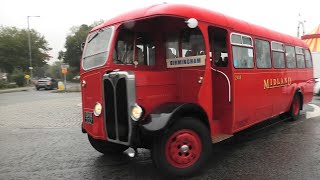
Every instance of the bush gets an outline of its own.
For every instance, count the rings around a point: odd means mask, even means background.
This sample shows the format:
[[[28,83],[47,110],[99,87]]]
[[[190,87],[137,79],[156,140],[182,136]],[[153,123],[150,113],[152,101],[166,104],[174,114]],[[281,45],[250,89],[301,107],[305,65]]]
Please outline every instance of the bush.
[[[6,88],[17,88],[19,86],[16,84],[7,84]]]
[[[14,69],[13,73],[12,74],[13,79],[19,87],[20,87],[24,86],[25,82],[24,74],[22,70],[20,69]]]
[[[5,81],[1,81],[0,79],[0,89],[12,88],[16,88],[19,86],[15,84],[11,84]]]
[[[1,80],[0,83],[0,89],[2,89],[6,88],[7,82]]]

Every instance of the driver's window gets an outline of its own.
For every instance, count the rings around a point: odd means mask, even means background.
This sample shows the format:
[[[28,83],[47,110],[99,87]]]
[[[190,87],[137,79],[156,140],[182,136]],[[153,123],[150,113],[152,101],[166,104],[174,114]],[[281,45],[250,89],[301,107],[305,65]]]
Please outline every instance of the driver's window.
[[[218,67],[227,67],[228,65],[228,61],[227,42],[227,34],[228,34],[226,30],[219,28],[215,28],[211,27],[209,28],[210,48],[210,58],[214,65]]]

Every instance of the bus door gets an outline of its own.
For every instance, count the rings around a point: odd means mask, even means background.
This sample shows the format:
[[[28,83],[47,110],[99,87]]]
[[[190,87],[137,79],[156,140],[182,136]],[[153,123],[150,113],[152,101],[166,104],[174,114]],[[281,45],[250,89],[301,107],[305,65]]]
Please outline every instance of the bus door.
[[[213,120],[218,121],[220,129],[219,132],[225,134],[230,134],[232,130],[232,115],[231,82],[231,64],[229,63],[228,48],[227,43],[228,45],[228,34],[227,30],[221,28],[213,27],[209,27],[208,31],[209,33],[210,53],[210,57],[212,73],[212,90],[213,96],[212,94],[213,102]]]

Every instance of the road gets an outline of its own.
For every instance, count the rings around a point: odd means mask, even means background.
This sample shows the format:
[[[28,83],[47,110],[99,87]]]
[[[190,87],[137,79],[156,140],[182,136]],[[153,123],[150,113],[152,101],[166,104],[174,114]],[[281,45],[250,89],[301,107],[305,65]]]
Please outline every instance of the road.
[[[52,93],[48,91],[34,91],[0,94],[0,179],[134,179],[145,180],[168,179],[164,174],[160,174],[154,167],[150,158],[150,151],[139,149],[138,155],[134,158],[130,158],[125,155],[115,157],[102,155],[94,150],[88,142],[86,135],[81,133],[80,127],[81,121],[81,97],[79,93]],[[314,106],[309,105],[304,108],[308,111],[303,111],[300,120],[294,122],[282,121],[258,130],[254,129],[242,133],[227,141],[214,145],[214,151],[207,167],[200,173],[192,177],[184,178],[193,180],[208,179],[309,179],[320,179],[320,117],[312,117],[309,113],[314,110]],[[312,103],[320,106],[320,97],[315,97]],[[307,114],[312,118],[306,119]]]

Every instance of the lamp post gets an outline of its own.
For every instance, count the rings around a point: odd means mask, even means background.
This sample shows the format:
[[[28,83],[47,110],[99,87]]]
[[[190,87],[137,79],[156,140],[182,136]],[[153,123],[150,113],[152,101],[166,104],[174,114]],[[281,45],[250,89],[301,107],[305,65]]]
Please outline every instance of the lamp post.
[[[32,17],[41,17],[39,16],[27,16],[27,20],[28,32],[28,39],[29,55],[29,64],[30,76],[30,80],[32,81],[33,76],[32,69],[33,71],[32,63],[32,59],[31,44],[30,30],[29,25],[29,18]]]

